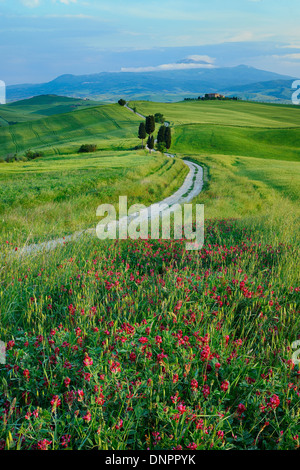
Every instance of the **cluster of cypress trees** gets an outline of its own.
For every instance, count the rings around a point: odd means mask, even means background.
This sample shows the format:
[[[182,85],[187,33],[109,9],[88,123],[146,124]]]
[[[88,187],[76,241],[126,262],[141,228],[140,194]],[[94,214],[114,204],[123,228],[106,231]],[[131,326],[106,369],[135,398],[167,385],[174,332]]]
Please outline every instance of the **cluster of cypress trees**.
[[[138,138],[142,140],[142,146],[144,149],[144,141],[148,135],[147,143],[147,147],[148,147],[150,151],[154,148],[154,143],[155,143],[153,134],[155,130],[155,116],[151,115],[148,115],[145,122],[140,123],[138,134]],[[162,153],[165,149],[169,149],[171,146],[171,130],[169,126],[162,125],[159,129],[157,137],[157,147]]]

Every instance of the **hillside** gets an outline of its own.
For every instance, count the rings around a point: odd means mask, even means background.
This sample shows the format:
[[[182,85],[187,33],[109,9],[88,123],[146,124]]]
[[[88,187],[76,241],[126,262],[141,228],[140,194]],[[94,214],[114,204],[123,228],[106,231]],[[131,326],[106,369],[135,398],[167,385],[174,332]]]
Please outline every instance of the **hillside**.
[[[55,154],[75,152],[83,142],[94,143],[106,148],[112,146],[119,148],[124,140],[129,142],[129,146],[136,133],[136,129],[140,120],[137,116],[116,104],[82,109],[67,113],[51,116],[45,118],[23,122],[13,125],[0,128],[0,158],[9,153],[16,153],[21,154],[27,149],[35,149],[46,150],[47,154]]]
[[[170,195],[180,187],[187,173],[187,166],[180,160],[174,160],[144,151],[100,151],[89,154],[68,154],[48,156],[31,161],[0,164],[0,238],[2,243],[8,240],[21,244],[56,238],[95,226],[98,221],[96,210],[100,203],[117,203],[119,195],[127,195],[129,205],[140,202],[150,204]]]
[[[197,69],[150,72],[119,72],[77,76],[73,75],[63,75],[47,83],[41,84],[30,84],[7,86],[7,97],[8,101],[18,100],[41,94],[57,94],[67,96],[75,96],[80,98],[89,97],[94,99],[116,101],[116,98],[122,96],[127,99],[144,99],[155,101],[175,101],[186,96],[196,96],[209,92],[225,92],[230,96],[237,87],[266,81],[279,80],[287,80],[293,78],[286,76],[246,66],[242,66],[205,69]]]
[[[75,110],[82,109],[99,104],[101,104],[94,101],[77,99],[54,95],[43,95],[14,102],[4,105],[0,105],[0,126],[15,124],[19,122],[23,122],[42,118],[46,116],[70,112]]]
[[[136,106],[138,112],[146,116],[160,111],[171,124],[173,136],[172,151],[186,154],[201,153],[234,155],[283,160],[300,161],[300,109],[294,106],[228,101],[196,101],[172,103],[159,103],[140,101],[131,101],[130,106]],[[30,111],[35,108],[35,100],[39,103],[39,113],[50,113],[56,108],[56,99],[44,98],[46,104],[42,105],[38,98],[24,102],[14,103],[13,108],[15,112],[20,108],[22,117],[30,116],[28,121],[0,128],[0,159],[7,155],[16,153],[20,156],[27,149],[42,150],[48,155],[76,152],[82,143],[96,143],[99,149],[131,149],[140,143],[137,137],[137,128],[141,118],[116,104],[110,104],[92,107],[32,120]],[[28,101],[30,106],[26,108]]]
[[[300,157],[300,108],[291,106],[265,104],[245,102],[219,101],[211,101],[205,102],[197,101],[174,103],[156,103],[133,101],[130,106],[136,106],[137,111],[145,115],[161,112],[171,124],[173,131],[173,140],[172,151],[187,154],[201,153],[235,155],[252,157],[299,161]]]
[[[250,100],[270,102],[275,102],[280,101],[288,103],[291,103],[292,88],[292,84],[294,80],[270,80],[272,81],[267,81],[249,84],[235,87],[234,89],[229,91],[232,93],[239,96],[241,99]]]
[[[215,450],[284,450],[298,448],[299,418],[299,368],[292,354],[295,341],[299,336],[299,190],[300,168],[299,157],[299,107],[237,102],[202,102],[156,103],[139,101],[131,104],[144,114],[162,112],[171,125],[175,158],[134,148],[138,144],[137,131],[141,118],[118,104],[105,105],[59,114],[0,128],[0,149],[23,152],[28,147],[43,148],[44,158],[0,164],[0,233],[1,253],[0,338],[7,343],[5,365],[0,360],[0,374],[2,379],[0,449],[45,449],[120,450]],[[188,174],[184,157],[201,166],[205,182],[192,203],[205,205],[205,234],[203,248],[187,252],[185,239],[154,238],[149,230],[149,239],[101,240],[93,236],[100,218],[97,208],[104,203],[113,204],[117,211],[119,196],[128,195],[128,205],[139,203],[148,205],[178,192]],[[98,143],[98,151],[88,154],[78,153],[79,143]],[[33,244],[53,240],[50,250],[38,251]],[[52,106],[46,98],[45,110]]]

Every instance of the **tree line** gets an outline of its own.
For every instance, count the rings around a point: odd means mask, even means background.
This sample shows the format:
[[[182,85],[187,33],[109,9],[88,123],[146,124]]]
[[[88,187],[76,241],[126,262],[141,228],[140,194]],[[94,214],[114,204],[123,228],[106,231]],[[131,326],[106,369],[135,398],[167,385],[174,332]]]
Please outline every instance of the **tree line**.
[[[156,145],[157,150],[163,153],[171,147],[172,139],[171,132],[171,128],[167,125],[165,125],[165,119],[162,113],[155,113],[155,115],[150,115],[146,117],[146,120],[140,123],[138,133],[138,137],[142,142],[142,148],[144,148],[144,140],[148,137],[146,145],[150,152],[154,149],[155,145],[155,140],[153,134],[155,130],[156,123],[161,123],[157,136]],[[119,99],[118,103],[120,106],[124,106],[128,103],[123,99]],[[136,114],[136,106],[132,109]]]
[[[196,98],[187,98],[189,97],[184,98],[184,101],[217,101],[215,100],[222,101],[238,101],[239,99],[239,98],[235,96],[229,97],[222,96],[216,97],[210,97],[209,94],[205,94],[204,96],[200,96]]]
[[[150,115],[146,117],[146,120],[140,123],[138,133],[138,137],[142,142],[142,148],[144,148],[144,140],[148,137],[147,142],[147,146],[150,152],[153,148],[154,150],[155,142],[153,133],[155,132],[155,125],[157,121],[157,117],[158,113],[155,115]],[[170,127],[164,124],[160,126],[157,136],[156,144],[157,150],[163,153],[165,150],[170,148],[172,140],[171,131]],[[162,118],[160,122],[165,122]]]

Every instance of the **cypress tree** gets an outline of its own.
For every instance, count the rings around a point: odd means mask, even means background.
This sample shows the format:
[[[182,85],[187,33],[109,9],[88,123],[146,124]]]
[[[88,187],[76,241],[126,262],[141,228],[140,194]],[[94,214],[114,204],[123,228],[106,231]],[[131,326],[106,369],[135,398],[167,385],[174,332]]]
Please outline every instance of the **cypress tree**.
[[[158,144],[161,143],[165,142],[165,132],[166,128],[163,124],[159,129],[157,137],[157,142]]]
[[[150,115],[146,117],[146,121],[145,126],[147,134],[150,135],[155,131],[155,119],[153,115]]]
[[[171,130],[169,126],[167,128],[166,126],[165,133],[165,141],[166,147],[168,150],[171,146]]]
[[[147,142],[147,146],[149,149],[150,154],[151,152],[151,151],[154,147],[154,138],[151,134],[148,138]]]
[[[164,154],[166,149],[165,144],[165,142],[161,142],[157,144],[157,150],[163,154]]]
[[[145,122],[141,122],[139,128],[138,134],[138,138],[142,140],[142,148],[144,148],[144,139],[145,139],[147,135],[146,133]]]

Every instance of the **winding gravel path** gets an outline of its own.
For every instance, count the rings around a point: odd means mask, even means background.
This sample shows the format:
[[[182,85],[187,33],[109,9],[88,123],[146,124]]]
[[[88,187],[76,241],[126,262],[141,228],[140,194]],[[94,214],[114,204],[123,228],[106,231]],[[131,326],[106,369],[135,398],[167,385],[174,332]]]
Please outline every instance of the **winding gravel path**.
[[[123,106],[130,111],[134,113],[138,116],[142,118],[142,119],[146,119],[147,118],[143,115],[137,112],[136,112],[126,104]],[[165,121],[164,124],[167,127],[169,127],[170,123],[167,121]]]
[[[149,206],[147,208],[141,215],[142,218],[150,218],[151,216],[158,215],[162,218],[170,209],[159,208],[158,205],[161,206],[168,204],[169,208],[176,204],[188,203],[202,191],[203,185],[203,168],[197,164],[187,160],[183,160],[190,170],[182,186],[173,194],[163,200]],[[38,244],[32,244],[24,247],[17,252],[20,255],[32,254],[44,251],[50,251],[68,242],[76,240],[86,234],[90,234],[96,236],[96,228],[91,228],[86,230],[78,231],[71,235]],[[117,226],[125,222],[129,222],[137,217],[140,214],[136,213],[126,218],[122,218],[117,222]],[[174,158],[174,155],[167,153],[165,155],[170,158]],[[125,106],[128,110],[134,112],[134,111],[126,105]],[[137,113],[141,118],[146,119],[143,115]],[[169,126],[169,123],[164,124]],[[111,227],[109,223],[108,228]]]

